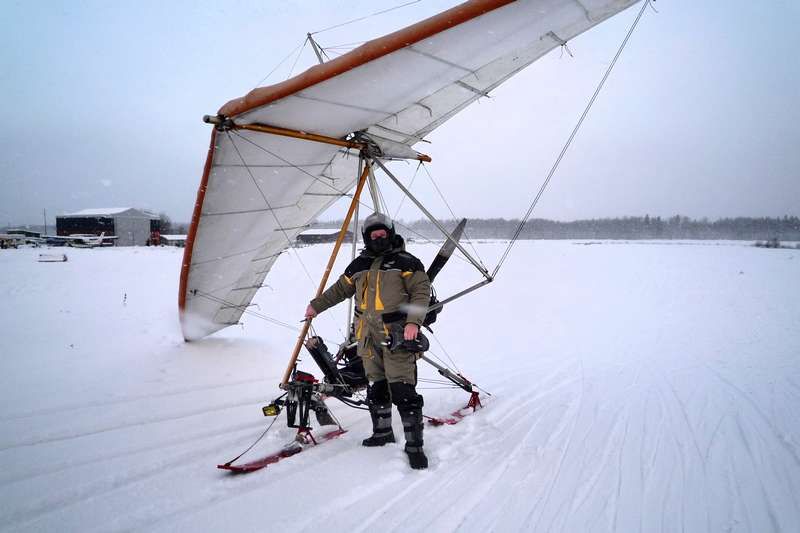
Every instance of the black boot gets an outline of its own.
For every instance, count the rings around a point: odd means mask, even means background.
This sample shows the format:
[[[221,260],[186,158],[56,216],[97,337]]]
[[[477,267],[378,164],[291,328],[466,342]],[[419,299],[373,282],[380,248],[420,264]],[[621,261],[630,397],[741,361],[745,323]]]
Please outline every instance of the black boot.
[[[412,469],[426,469],[428,465],[428,460],[423,450],[423,418],[422,414],[423,398],[417,394],[413,385],[402,383],[391,383],[392,400],[397,406],[403,423],[406,442],[405,451]]]
[[[363,440],[362,445],[368,447],[383,446],[396,441],[392,430],[391,421],[391,407],[388,383],[384,380],[373,383],[368,388],[367,397],[373,428],[373,435]]]
[[[384,405],[370,405],[369,408],[373,426],[373,435],[363,440],[361,445],[369,447],[383,446],[389,443],[394,443],[395,439],[391,425],[391,403]]]

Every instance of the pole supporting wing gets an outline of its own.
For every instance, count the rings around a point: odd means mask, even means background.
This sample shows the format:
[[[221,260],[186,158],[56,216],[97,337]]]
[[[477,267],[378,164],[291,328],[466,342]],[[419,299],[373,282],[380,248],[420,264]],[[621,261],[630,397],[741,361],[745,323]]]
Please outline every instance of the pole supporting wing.
[[[338,236],[324,273],[317,290],[316,297],[319,297],[323,292],[337,256],[340,248],[345,237],[353,215],[359,202],[360,195],[366,182],[367,177],[371,163],[367,162],[360,176],[349,208],[342,225]],[[281,382],[280,387],[285,388],[291,376],[291,374],[310,327],[312,318],[308,318],[305,322],[297,341]]]

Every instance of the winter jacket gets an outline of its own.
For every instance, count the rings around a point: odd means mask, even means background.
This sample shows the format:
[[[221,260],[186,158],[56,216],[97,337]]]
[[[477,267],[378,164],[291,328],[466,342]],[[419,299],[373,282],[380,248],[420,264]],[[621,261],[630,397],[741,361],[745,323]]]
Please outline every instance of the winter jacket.
[[[430,282],[421,261],[406,251],[401,244],[388,252],[377,256],[365,250],[346,268],[343,275],[321,295],[310,302],[312,307],[319,313],[351,297],[355,297],[355,310],[357,315],[366,315],[367,320],[379,318],[386,324],[402,320],[406,323],[413,323],[421,326],[426,315],[430,299]]]

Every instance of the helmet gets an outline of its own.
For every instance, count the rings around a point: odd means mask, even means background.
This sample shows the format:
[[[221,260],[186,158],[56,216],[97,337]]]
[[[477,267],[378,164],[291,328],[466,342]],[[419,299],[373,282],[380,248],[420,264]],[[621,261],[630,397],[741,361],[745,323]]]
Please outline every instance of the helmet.
[[[394,246],[395,238],[394,224],[389,216],[376,212],[369,216],[365,221],[362,234],[366,249],[374,255],[382,255],[388,251]],[[377,229],[385,229],[387,233],[385,238],[371,239],[370,234]]]
[[[368,216],[363,225],[362,235],[365,243],[369,241],[371,232],[377,229],[386,229],[390,242],[393,238],[395,233],[394,228],[394,224],[390,217],[381,213],[376,212]]]

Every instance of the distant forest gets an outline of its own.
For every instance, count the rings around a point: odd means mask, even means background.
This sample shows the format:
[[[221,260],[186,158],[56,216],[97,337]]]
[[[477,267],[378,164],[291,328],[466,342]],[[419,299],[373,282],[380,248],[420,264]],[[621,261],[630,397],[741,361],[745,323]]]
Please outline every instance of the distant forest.
[[[640,217],[605,218],[562,222],[544,219],[530,219],[520,235],[521,239],[654,239],[762,240],[800,241],[800,216],[785,216],[781,218],[762,217],[758,218],[747,217],[725,218],[711,221],[706,218],[694,219],[678,215],[668,218],[646,216]],[[490,218],[486,219],[469,219],[466,229],[470,239],[509,239],[519,226],[519,219]],[[398,232],[405,235],[432,238],[440,237],[440,233],[429,220],[397,221]],[[341,224],[341,220],[317,224],[316,226],[334,227]],[[455,228],[456,221],[446,219],[443,223],[447,229]]]
[[[544,219],[533,219],[527,222],[520,236],[521,239],[664,239],[777,241],[800,241],[800,216],[791,216],[754,218],[750,217],[725,218],[712,221],[706,218],[694,219],[678,215],[668,218],[646,216],[642,217],[605,218],[562,222]],[[466,231],[470,239],[509,239],[519,226],[519,219],[490,218],[490,219],[469,219]],[[440,238],[441,234],[429,220],[404,221],[400,219],[397,223],[399,233],[409,237]],[[187,234],[189,224],[180,222],[172,222],[168,216],[162,214],[162,234]],[[312,227],[337,227],[341,225],[341,220],[314,223]],[[442,220],[446,228],[453,229],[457,222],[453,220]],[[43,232],[43,226],[15,226]],[[8,230],[0,228],[0,233]]]

